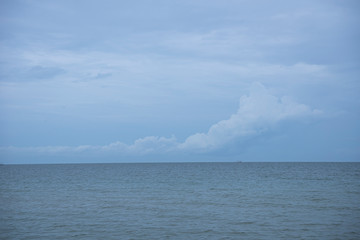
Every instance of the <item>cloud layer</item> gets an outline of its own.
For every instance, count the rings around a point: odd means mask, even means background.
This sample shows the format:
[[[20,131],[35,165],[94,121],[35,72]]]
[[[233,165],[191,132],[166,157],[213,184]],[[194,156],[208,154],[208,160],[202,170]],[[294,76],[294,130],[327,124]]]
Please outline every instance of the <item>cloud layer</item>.
[[[84,145],[75,147],[65,146],[29,147],[25,148],[11,147],[4,147],[0,150],[7,152],[25,152],[43,154],[82,153],[88,152],[115,153],[120,155],[141,156],[151,154],[161,154],[185,152],[206,153],[221,148],[225,148],[227,144],[235,140],[257,136],[271,129],[276,125],[285,120],[294,120],[319,114],[320,110],[313,110],[309,106],[295,102],[290,98],[285,96],[279,97],[272,95],[269,90],[259,83],[255,83],[251,88],[249,94],[241,97],[237,112],[228,119],[220,121],[212,125],[206,133],[197,133],[189,136],[183,142],[179,142],[175,136],[169,137],[148,136],[135,140],[133,144],[127,144],[120,142],[116,142],[103,146]]]

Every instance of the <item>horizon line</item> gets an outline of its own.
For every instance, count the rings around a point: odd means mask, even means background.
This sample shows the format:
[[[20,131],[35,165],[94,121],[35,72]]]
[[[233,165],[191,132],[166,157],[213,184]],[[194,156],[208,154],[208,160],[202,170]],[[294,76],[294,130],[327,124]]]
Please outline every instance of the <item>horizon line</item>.
[[[159,161],[157,162],[73,162],[75,163],[70,162],[58,163],[60,162],[52,163],[0,163],[0,166],[19,165],[80,165],[101,164],[181,164],[202,163],[235,163],[239,164],[248,163],[360,163],[360,161],[187,161],[165,162]]]

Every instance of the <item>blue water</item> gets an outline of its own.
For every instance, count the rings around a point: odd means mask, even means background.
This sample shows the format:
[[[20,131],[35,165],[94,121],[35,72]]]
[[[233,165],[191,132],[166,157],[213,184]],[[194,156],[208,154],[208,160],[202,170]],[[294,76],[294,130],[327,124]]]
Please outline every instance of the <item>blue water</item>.
[[[360,239],[360,163],[162,163],[160,164],[87,164],[47,165],[10,165],[0,166],[0,239],[238,239]]]

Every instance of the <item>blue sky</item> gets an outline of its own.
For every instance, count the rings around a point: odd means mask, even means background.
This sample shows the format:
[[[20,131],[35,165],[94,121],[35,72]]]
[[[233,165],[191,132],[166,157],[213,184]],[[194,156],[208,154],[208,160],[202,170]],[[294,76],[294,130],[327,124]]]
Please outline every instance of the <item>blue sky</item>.
[[[28,163],[190,161],[360,161],[360,54],[359,1],[207,1],[144,1],[12,1],[0,2],[0,158],[2,163]]]

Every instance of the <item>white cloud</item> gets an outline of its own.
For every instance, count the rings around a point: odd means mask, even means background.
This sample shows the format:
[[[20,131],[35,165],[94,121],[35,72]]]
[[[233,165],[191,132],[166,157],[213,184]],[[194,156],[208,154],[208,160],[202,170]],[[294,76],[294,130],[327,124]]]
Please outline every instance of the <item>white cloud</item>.
[[[313,110],[307,105],[297,103],[288,97],[277,97],[273,95],[260,83],[255,83],[252,87],[249,94],[241,97],[239,107],[236,113],[228,119],[220,121],[210,127],[207,133],[197,133],[190,136],[183,142],[180,142],[173,136],[169,138],[153,136],[149,136],[135,140],[134,143],[129,145],[121,142],[116,142],[103,146],[98,146],[84,145],[75,147],[63,146],[34,147],[22,148],[15,147],[1,148],[2,151],[29,152],[44,154],[77,153],[91,152],[116,153],[123,155],[134,155],[157,154],[180,152],[189,152],[196,151],[206,152],[223,147],[228,143],[234,140],[244,137],[249,137],[258,135],[270,129],[283,120],[299,118],[319,114],[319,110]]]
[[[249,95],[241,97],[239,107],[237,113],[233,114],[229,119],[221,121],[211,126],[207,133],[197,133],[188,137],[185,141],[179,145],[179,149],[201,149],[208,150],[220,147],[234,139],[246,136],[258,135],[262,132],[267,130],[282,120],[310,115],[320,113],[316,110],[311,110],[311,108],[303,104],[300,104],[293,101],[288,97],[279,98],[270,94],[261,84],[255,84],[252,88],[251,92]]]
[[[136,140],[132,146],[131,144],[128,148],[131,152],[150,153],[167,152],[173,150],[176,145],[178,144],[175,137],[174,136],[170,138],[162,137],[149,136],[147,137],[141,138]]]
[[[258,59],[264,57],[264,51],[268,51],[280,46],[294,46],[302,42],[300,36],[294,36],[288,33],[276,32],[264,35],[264,33],[257,31],[250,27],[245,27],[241,28],[224,28],[214,29],[204,32],[182,32],[160,33],[161,38],[157,39],[159,44],[163,47],[178,51],[188,51],[194,54],[202,54],[206,56],[215,56],[219,55],[234,56],[244,59],[249,62],[249,59]],[[152,39],[157,38],[154,36],[148,38]]]

